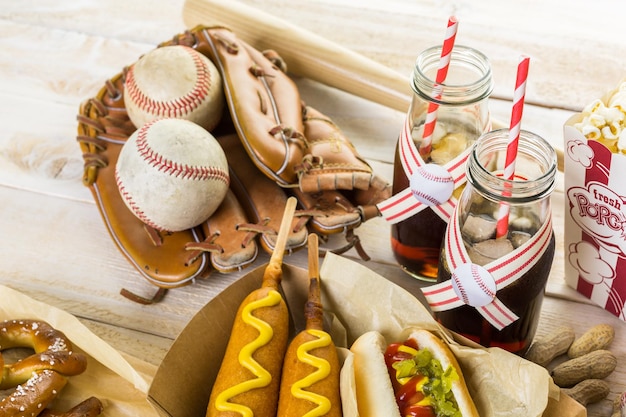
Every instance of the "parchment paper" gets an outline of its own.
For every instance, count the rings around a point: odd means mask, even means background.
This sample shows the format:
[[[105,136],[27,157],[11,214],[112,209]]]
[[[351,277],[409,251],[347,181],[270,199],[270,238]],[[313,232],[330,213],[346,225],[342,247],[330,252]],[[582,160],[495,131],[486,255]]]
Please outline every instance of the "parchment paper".
[[[404,340],[411,327],[424,328],[435,332],[447,342],[457,358],[481,417],[535,417],[542,416],[547,406],[549,397],[559,400],[559,389],[554,384],[546,369],[498,348],[486,348],[461,345],[433,319],[429,311],[411,294],[365,267],[348,259],[328,253],[320,269],[325,311],[334,314],[347,330],[347,348],[360,335],[371,330],[379,330],[390,342]],[[357,416],[351,355],[348,351],[342,371],[342,400],[350,415]],[[582,415],[568,413],[555,415]],[[557,407],[558,412],[565,411]]]
[[[75,349],[88,354],[88,364],[85,373],[70,378],[68,383],[51,407],[63,411],[94,395],[103,402],[105,408],[101,416],[132,417],[149,417],[158,415],[147,400],[146,394],[150,381],[156,370],[154,366],[127,355],[123,355],[94,334],[75,317],[64,311],[35,300],[19,292],[4,286],[0,286],[0,299],[5,300],[0,306],[0,320],[17,319],[30,319],[43,320],[65,333],[74,345]]]

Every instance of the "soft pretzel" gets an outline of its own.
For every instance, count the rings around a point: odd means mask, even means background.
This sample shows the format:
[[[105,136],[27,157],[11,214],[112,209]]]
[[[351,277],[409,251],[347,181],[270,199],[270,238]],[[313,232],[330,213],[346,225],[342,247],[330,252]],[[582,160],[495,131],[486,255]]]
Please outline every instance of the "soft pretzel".
[[[95,417],[102,413],[103,409],[103,404],[97,397],[90,397],[89,398],[76,405],[70,409],[64,412],[55,411],[48,409],[44,410],[38,417]]]
[[[14,347],[32,347],[35,351],[40,352],[47,350],[67,350],[71,347],[71,343],[67,337],[61,332],[55,329],[47,323],[43,321],[33,320],[7,320],[0,323],[0,349],[3,350]]]
[[[83,355],[75,352],[67,351],[44,351],[46,352],[36,353],[11,365],[5,365],[3,369],[3,377],[0,383],[0,389],[10,388],[25,382],[32,376],[33,372],[48,370],[53,370],[65,376],[71,376],[81,374],[86,368],[86,362]]]
[[[7,397],[0,401],[0,417],[35,416],[39,415],[58,394],[67,382],[67,377],[49,369],[44,371],[34,372],[26,382],[17,386],[15,390]]]
[[[73,351],[73,345],[65,334],[43,321],[33,320],[7,320],[0,323],[0,352],[12,348],[24,347],[34,349],[34,354],[11,364],[6,364],[4,358],[0,354],[0,366],[2,370],[0,382],[0,389],[15,388],[8,396],[0,401],[0,417],[27,416],[35,416],[42,415],[49,403],[54,400],[68,381],[68,377],[82,373],[86,369],[87,361],[85,354]],[[48,414],[52,416],[95,416],[101,413],[101,403],[90,399],[75,407],[66,414]],[[76,410],[83,414],[69,414]],[[82,411],[87,409],[91,414]]]
[[[10,348],[19,347],[28,347],[34,350],[34,354],[13,364],[4,364],[0,389],[10,388],[26,382],[34,372],[45,370],[53,370],[65,376],[72,376],[82,373],[86,369],[87,361],[84,354],[72,351],[73,347],[69,339],[60,331],[55,329],[46,322],[33,320],[8,320],[0,323],[0,351]]]

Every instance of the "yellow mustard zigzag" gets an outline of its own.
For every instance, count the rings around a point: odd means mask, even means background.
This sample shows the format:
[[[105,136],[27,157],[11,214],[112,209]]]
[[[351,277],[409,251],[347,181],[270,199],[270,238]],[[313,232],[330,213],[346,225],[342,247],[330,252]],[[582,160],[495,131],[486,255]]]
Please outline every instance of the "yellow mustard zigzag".
[[[253,417],[253,412],[249,407],[242,405],[228,402],[229,400],[237,395],[247,392],[253,389],[267,387],[270,383],[272,378],[269,372],[260,365],[252,356],[256,350],[268,344],[271,340],[273,336],[273,329],[268,323],[253,316],[252,312],[257,309],[263,307],[271,307],[279,304],[282,298],[279,292],[272,289],[265,297],[250,303],[244,307],[242,314],[242,320],[259,331],[259,336],[253,341],[243,347],[239,354],[238,360],[243,366],[254,374],[256,378],[245,381],[227,389],[218,395],[215,406],[220,411],[230,411],[239,413],[244,417]]]
[[[318,405],[313,409],[303,416],[305,417],[316,417],[326,415],[331,407],[330,400],[323,396],[304,390],[308,387],[326,378],[330,373],[330,363],[326,360],[308,353],[314,349],[329,346],[331,343],[331,337],[325,332],[320,330],[310,329],[308,333],[319,339],[309,341],[299,346],[297,350],[297,356],[299,360],[312,366],[317,368],[314,372],[308,375],[304,378],[294,383],[291,388],[292,395],[296,398],[310,401]]]

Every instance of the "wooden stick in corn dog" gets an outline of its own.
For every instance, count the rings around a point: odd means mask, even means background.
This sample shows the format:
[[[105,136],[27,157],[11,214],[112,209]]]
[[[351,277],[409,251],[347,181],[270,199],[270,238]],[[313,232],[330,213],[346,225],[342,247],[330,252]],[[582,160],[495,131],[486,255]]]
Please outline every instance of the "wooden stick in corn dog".
[[[283,366],[277,417],[316,417],[320,416],[333,417],[341,417],[342,413],[339,380],[340,366],[337,354],[337,350],[329,334],[324,329],[319,270],[318,237],[314,234],[310,234],[308,239],[309,283],[309,294],[305,308],[306,328],[296,335],[288,347]]]
[[[291,225],[297,201],[292,197],[287,200],[274,251],[264,272],[261,287],[250,293],[241,304],[237,313],[223,360],[211,392],[206,417],[220,416],[255,417],[276,417],[279,389],[283,358],[288,344],[289,320],[288,308],[279,290],[279,285],[282,278],[282,263],[288,231]]]

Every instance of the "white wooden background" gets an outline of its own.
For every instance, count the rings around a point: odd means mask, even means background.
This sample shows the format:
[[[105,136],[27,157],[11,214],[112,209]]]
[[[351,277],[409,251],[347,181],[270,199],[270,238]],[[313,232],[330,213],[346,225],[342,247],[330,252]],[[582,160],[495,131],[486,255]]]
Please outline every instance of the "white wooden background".
[[[118,349],[157,365],[174,339],[197,310],[242,274],[214,274],[207,280],[170,292],[164,301],[154,306],[139,306],[118,295],[122,287],[147,295],[154,291],[122,257],[110,239],[88,190],[81,184],[82,156],[76,141],[76,116],[80,102],[94,95],[106,80],[161,42],[186,29],[182,16],[184,0],[62,0],[0,1],[0,282],[79,317],[87,326]],[[561,147],[563,121],[626,77],[626,33],[621,0],[531,0],[520,2],[489,0],[470,2],[448,1],[368,0],[246,0],[242,1],[341,44],[408,76],[421,49],[440,43],[447,18],[454,13],[460,21],[457,43],[470,45],[490,56],[496,87],[490,105],[494,118],[508,124],[517,59],[521,53],[531,57],[523,126]],[[393,148],[405,114],[305,79],[296,79],[306,101],[333,117],[378,172],[390,179]],[[563,195],[561,186],[553,197],[559,250],[548,289],[551,296],[545,301],[539,332],[544,334],[561,324],[571,324],[579,333],[594,324],[607,321],[616,327],[617,338],[612,347],[621,363],[609,380],[613,385],[610,398],[589,408],[589,416],[609,416],[612,397],[626,389],[626,335],[624,323],[583,299],[564,285],[562,271],[562,223]],[[415,292],[419,284],[399,272],[387,243],[388,225],[374,219],[357,230],[371,259],[367,266]],[[284,260],[295,265],[306,265],[306,254],[297,253]],[[256,264],[267,262],[267,255],[262,255]],[[358,260],[354,252],[345,255]]]

